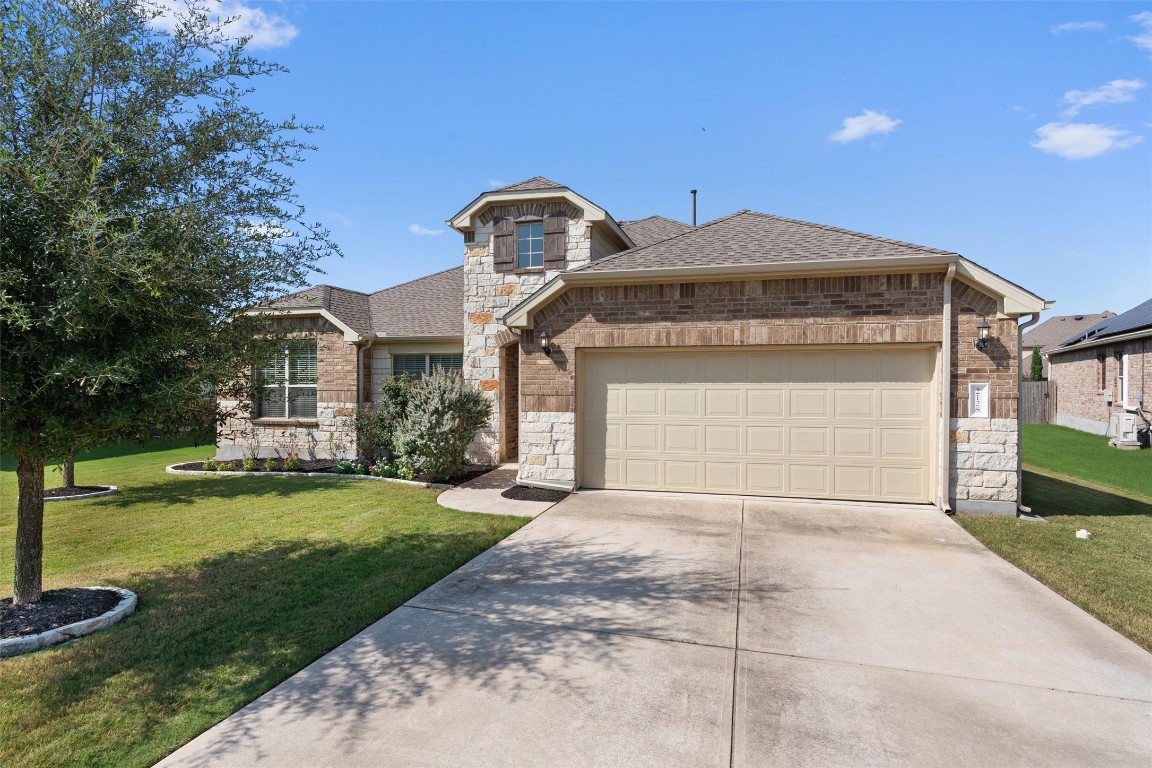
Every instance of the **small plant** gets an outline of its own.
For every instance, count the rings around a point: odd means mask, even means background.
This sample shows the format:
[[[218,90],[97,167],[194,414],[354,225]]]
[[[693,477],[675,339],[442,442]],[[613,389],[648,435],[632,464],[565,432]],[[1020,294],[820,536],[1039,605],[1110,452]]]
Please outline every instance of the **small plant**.
[[[400,461],[395,465],[396,474],[399,478],[410,481],[416,479],[416,471],[412,464],[406,461]]]
[[[392,464],[385,461],[379,461],[369,466],[368,473],[373,476],[388,478],[392,478],[396,477],[397,473],[396,467]]]
[[[277,467],[276,459],[272,458],[266,458],[263,463],[263,470],[267,472],[276,471]]]
[[[222,471],[226,472],[235,470],[236,468],[233,462],[229,461],[220,461],[217,465],[217,471]]]
[[[208,471],[218,471],[220,464],[214,457],[206,457],[202,463],[203,470]]]
[[[249,472],[257,471],[258,464],[256,459],[252,457],[245,457],[242,461],[242,466],[244,471]]]
[[[361,461],[355,460],[345,459],[338,462],[333,469],[336,474],[358,475],[367,474],[367,469]]]
[[[295,452],[288,452],[283,461],[283,469],[287,471],[298,471],[301,467],[301,460],[299,454]]]

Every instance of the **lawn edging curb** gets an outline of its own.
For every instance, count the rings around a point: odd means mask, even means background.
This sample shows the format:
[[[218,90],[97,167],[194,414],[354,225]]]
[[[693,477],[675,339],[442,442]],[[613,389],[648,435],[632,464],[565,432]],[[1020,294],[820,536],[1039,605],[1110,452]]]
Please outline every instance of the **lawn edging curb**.
[[[118,486],[104,486],[104,490],[81,494],[66,496],[58,496],[54,497],[44,496],[44,503],[55,502],[62,502],[84,500],[106,496],[118,493]]]
[[[122,587],[82,587],[91,590],[110,590],[118,593],[121,599],[112,609],[98,616],[32,635],[4,639],[0,641],[0,658],[9,658],[61,644],[84,636],[113,625],[134,612],[137,606],[137,595]]]
[[[166,473],[182,475],[217,476],[266,476],[289,477],[316,477],[378,481],[395,483],[417,487],[441,490],[446,490],[456,487],[450,484],[411,481],[398,478],[388,478],[369,475],[347,474],[324,472],[240,471],[223,471],[189,470],[176,469],[177,465],[170,465],[165,468]]]

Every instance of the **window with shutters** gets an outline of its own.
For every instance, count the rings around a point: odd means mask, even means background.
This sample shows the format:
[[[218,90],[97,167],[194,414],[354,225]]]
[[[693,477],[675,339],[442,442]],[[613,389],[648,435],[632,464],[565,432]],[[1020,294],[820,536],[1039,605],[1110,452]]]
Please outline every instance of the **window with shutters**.
[[[402,354],[392,356],[393,376],[405,374],[412,380],[419,380],[437,368],[448,370],[462,371],[463,365],[463,354]]]
[[[544,226],[542,221],[517,223],[517,268],[522,269],[544,266]]]
[[[311,419],[317,416],[317,346],[315,341],[302,341],[290,341],[279,355],[256,369],[256,378],[259,389],[256,404],[257,418],[294,418]]]

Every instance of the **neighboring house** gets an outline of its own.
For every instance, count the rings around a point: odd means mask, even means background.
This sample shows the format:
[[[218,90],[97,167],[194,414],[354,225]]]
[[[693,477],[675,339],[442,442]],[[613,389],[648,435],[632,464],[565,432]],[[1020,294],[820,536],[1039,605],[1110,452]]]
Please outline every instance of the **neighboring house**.
[[[245,434],[263,429],[263,450],[284,450],[279,436],[308,443],[317,454],[348,455],[354,450],[347,422],[404,354],[421,354],[462,353],[463,375],[493,400],[492,420],[469,450],[474,462],[516,461],[521,484],[562,489],[588,487],[929,503],[961,511],[1015,513],[1019,495],[1019,318],[1036,316],[1048,302],[955,253],[746,210],[696,227],[658,217],[623,222],[571,189],[539,177],[478,196],[447,222],[464,237],[464,267],[370,295],[319,286],[263,309],[285,315],[308,347],[287,350],[273,397],[291,399],[293,370],[304,387],[315,386],[316,416],[309,416],[310,400],[293,415],[291,403],[232,422],[221,431],[220,455],[240,455]],[[433,311],[439,320],[429,326],[413,324]]]
[[[1044,353],[1050,366],[1050,377],[1057,385],[1057,424],[1097,434],[1108,434],[1113,414],[1132,414],[1142,426],[1147,425],[1152,394],[1152,298],[1130,310],[1109,318],[1073,335]]]
[[[1115,316],[1114,312],[1107,311],[1097,314],[1053,316],[1023,334],[1021,368],[1021,377],[1026,380],[1030,376],[1033,350],[1038,347],[1042,358],[1043,379],[1049,379],[1049,361],[1043,357],[1045,352],[1077,334],[1087,330],[1103,320]]]

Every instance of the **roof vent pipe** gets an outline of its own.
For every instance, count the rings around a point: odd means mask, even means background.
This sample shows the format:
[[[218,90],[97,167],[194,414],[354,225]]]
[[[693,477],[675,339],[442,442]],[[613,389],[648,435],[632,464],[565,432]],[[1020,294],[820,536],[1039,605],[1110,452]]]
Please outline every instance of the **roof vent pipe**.
[[[693,188],[690,192],[692,196],[692,226],[697,227],[697,190]]]

